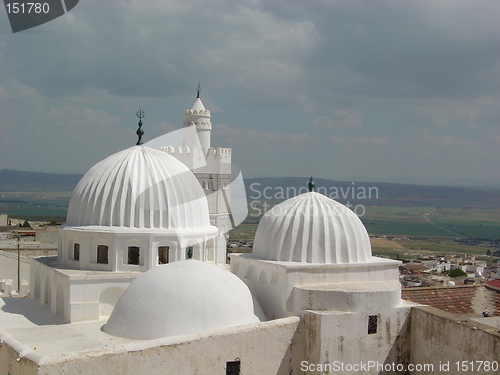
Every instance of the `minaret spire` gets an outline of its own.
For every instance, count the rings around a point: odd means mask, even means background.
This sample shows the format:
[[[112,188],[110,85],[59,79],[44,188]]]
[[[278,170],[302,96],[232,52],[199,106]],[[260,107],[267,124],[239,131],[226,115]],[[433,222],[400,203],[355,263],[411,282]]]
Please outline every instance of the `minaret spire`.
[[[183,127],[186,127],[194,125],[196,128],[197,134],[199,139],[199,143],[204,152],[207,152],[210,147],[210,133],[212,129],[212,126],[210,122],[210,111],[205,108],[200,98],[201,86],[199,82],[196,90],[197,96],[191,108],[185,111]],[[185,145],[193,145],[193,140],[188,140],[184,139]]]
[[[142,117],[143,119],[145,115],[144,110],[143,112],[141,108],[139,111],[137,111],[136,115],[139,119],[138,125],[139,127],[136,133],[138,137],[138,141],[137,141],[136,145],[141,145],[143,144],[142,139],[143,134],[144,136],[144,131],[142,128]]]

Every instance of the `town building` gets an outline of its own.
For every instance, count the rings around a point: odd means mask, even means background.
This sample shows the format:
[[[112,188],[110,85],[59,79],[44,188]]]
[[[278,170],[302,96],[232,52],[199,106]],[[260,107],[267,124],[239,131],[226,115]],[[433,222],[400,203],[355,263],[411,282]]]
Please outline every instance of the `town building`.
[[[8,215],[6,214],[0,214],[0,226],[7,226],[9,224]]]

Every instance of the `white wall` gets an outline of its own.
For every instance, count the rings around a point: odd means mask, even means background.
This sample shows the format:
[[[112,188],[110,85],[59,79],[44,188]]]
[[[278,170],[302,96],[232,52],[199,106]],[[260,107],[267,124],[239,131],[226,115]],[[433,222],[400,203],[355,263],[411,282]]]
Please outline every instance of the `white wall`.
[[[53,268],[49,258],[40,258],[39,260],[33,259],[31,267],[31,278],[32,282],[30,295],[32,299],[39,301],[42,305],[47,305],[53,313],[63,315],[65,322],[72,322],[97,319],[101,316],[109,316],[119,298],[130,284],[140,273],[125,272],[121,273],[105,272],[100,273],[84,271]],[[55,256],[52,261],[55,262]]]
[[[16,254],[0,251],[0,279],[12,279],[14,289],[18,291],[17,280],[17,265],[18,259]],[[24,278],[30,284],[30,271],[29,260],[21,255],[20,260],[20,276],[21,282]]]
[[[231,272],[235,273],[241,280],[245,282],[262,307],[267,317],[283,317],[293,315],[303,315],[303,309],[309,306],[307,295],[301,296],[293,290],[302,286],[317,285],[325,285],[336,290],[342,289],[344,284],[358,285],[363,290],[369,290],[374,285],[384,285],[382,292],[390,292],[391,307],[400,302],[399,266],[400,262],[387,259],[372,258],[372,262],[347,264],[314,264],[294,262],[267,261],[254,258],[251,254],[230,254]],[[346,309],[358,309],[363,308],[351,306]],[[296,300],[300,297],[305,303]]]
[[[187,375],[198,374],[208,375],[212,374],[217,375],[224,374],[227,361],[241,360],[241,374],[278,374],[289,375],[292,364],[290,345],[299,324],[299,318],[293,317],[280,320],[236,327],[204,334],[154,340],[135,341],[115,347],[109,347],[98,350],[61,355],[47,356],[39,361],[40,368],[38,374],[50,375],[54,374],[91,374],[95,375],[124,374],[135,374],[162,375],[166,374]],[[14,361],[18,354],[0,346],[0,358],[7,363],[13,363],[10,374],[35,374],[32,364],[25,365],[26,370],[21,371],[20,363]],[[8,374],[0,369],[0,375]],[[23,363],[30,362],[25,357]]]
[[[0,226],[7,226],[8,224],[8,215],[6,214],[0,214]]]
[[[445,312],[432,307],[425,306],[412,308],[411,321],[411,345],[410,362],[416,364],[430,364],[434,365],[434,371],[429,373],[438,374],[447,373],[451,374],[490,375],[499,372],[491,370],[487,371],[483,365],[482,369],[478,369],[479,361],[495,362],[500,367],[500,332],[496,328],[466,319],[462,316]],[[458,371],[456,361],[460,367],[463,360],[469,365],[469,371]],[[439,370],[439,365],[450,364],[449,371]],[[470,368],[471,362],[476,366],[474,370]]]
[[[333,364],[335,360],[351,365],[370,362],[382,364],[386,363],[407,364],[409,360],[410,326],[409,322],[410,308],[387,309],[382,311],[350,312],[312,311],[306,313],[304,317],[305,321],[305,351],[302,358],[310,364],[322,364],[326,363]],[[376,333],[368,335],[368,316],[372,314],[378,315],[378,328]],[[379,369],[372,368],[367,371],[357,371],[356,374],[379,374]],[[329,374],[353,374],[352,370],[346,369],[348,371],[330,371]],[[318,374],[318,371],[304,371],[308,374]]]

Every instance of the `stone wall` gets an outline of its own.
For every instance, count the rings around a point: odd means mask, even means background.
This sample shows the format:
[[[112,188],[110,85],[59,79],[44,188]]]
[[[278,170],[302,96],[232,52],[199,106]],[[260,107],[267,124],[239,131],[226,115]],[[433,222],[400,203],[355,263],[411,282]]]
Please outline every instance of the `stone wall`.
[[[500,366],[500,331],[495,328],[467,319],[462,315],[448,313],[429,306],[413,307],[411,318],[411,341],[410,364],[432,364],[433,370],[419,372],[426,374],[441,374],[445,373],[454,374],[459,374],[489,375],[498,373],[498,368],[488,370],[487,363],[497,362],[492,366]]]

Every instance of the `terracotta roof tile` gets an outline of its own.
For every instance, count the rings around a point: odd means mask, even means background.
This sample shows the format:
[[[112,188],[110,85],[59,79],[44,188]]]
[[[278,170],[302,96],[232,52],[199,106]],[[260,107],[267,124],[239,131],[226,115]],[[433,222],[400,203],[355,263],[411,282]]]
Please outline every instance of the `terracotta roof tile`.
[[[496,279],[486,282],[486,285],[497,288],[500,288],[500,279],[496,278],[498,279]]]
[[[473,300],[479,287],[485,289],[479,285],[469,285],[467,286],[441,287],[431,288],[406,288],[402,290],[402,298],[410,301],[435,307],[448,312],[459,314],[477,315],[479,313],[473,309]],[[500,293],[490,291],[490,298],[489,303],[491,307],[490,315],[500,315]]]

